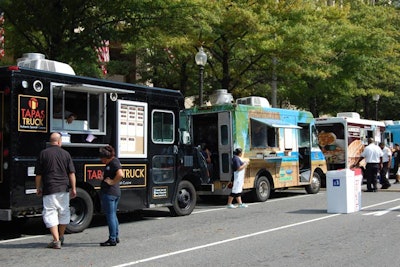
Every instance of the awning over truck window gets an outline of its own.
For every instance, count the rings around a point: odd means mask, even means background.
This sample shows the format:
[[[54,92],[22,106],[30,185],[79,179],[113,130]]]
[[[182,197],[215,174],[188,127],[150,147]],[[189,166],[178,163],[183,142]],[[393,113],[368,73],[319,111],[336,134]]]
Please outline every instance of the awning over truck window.
[[[302,127],[295,125],[283,122],[279,120],[270,119],[262,118],[251,118],[251,120],[254,120],[261,123],[266,125],[270,127],[279,128],[288,128],[297,129],[301,129]]]
[[[69,91],[83,92],[96,93],[112,93],[131,94],[136,92],[133,90],[129,90],[113,88],[109,87],[99,86],[87,84],[66,84],[59,86],[59,87]]]

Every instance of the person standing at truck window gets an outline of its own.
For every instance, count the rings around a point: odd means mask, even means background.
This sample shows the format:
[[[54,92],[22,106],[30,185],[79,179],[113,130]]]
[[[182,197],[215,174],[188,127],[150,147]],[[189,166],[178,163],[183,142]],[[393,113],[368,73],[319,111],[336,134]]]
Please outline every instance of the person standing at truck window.
[[[382,159],[382,167],[380,171],[380,177],[382,186],[381,189],[387,189],[392,186],[391,185],[388,179],[388,172],[390,167],[392,155],[392,153],[389,147],[386,146],[385,143],[381,142],[379,145],[379,146],[382,150],[383,154]]]
[[[70,215],[69,200],[76,197],[76,185],[75,168],[71,157],[68,152],[61,148],[62,140],[60,133],[52,133],[50,137],[50,147],[42,150],[37,161],[35,170],[36,174],[35,181],[37,193],[38,196],[43,196],[43,220],[53,237],[53,241],[48,244],[48,248],[60,249],[64,242],[64,235],[66,227],[70,221]]]
[[[240,208],[244,208],[248,207],[246,204],[242,203],[241,194],[243,189],[245,169],[248,164],[247,162],[243,162],[240,157],[242,156],[242,148],[238,148],[234,150],[234,155],[232,159],[232,168],[234,172],[234,179],[233,184],[232,191],[228,198],[227,208],[234,208],[238,207]],[[238,204],[238,206],[233,205],[232,203],[234,198],[235,198]]]
[[[382,161],[383,153],[380,147],[375,144],[373,138],[368,138],[368,144],[365,148],[355,165],[356,167],[360,162],[361,160],[365,158],[366,164],[367,162],[366,167],[365,174],[367,181],[367,188],[366,192],[377,192],[377,174],[380,169],[382,165]]]
[[[102,208],[105,214],[107,221],[109,232],[109,237],[107,241],[100,243],[100,246],[116,246],[117,243],[119,243],[119,223],[117,215],[117,210],[118,204],[121,194],[120,186],[119,184],[122,179],[124,175],[123,173],[121,164],[118,158],[115,157],[115,149],[111,146],[107,146],[100,148],[100,154],[99,156],[102,162],[102,163],[106,165],[104,171],[103,175],[103,179],[101,183],[101,200]]]

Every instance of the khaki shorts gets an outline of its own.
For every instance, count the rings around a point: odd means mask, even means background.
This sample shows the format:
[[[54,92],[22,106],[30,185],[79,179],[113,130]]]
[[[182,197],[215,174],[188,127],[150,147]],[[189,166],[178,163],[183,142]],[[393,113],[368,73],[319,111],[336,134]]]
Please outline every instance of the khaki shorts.
[[[69,196],[69,192],[60,192],[55,194],[47,195],[43,195],[43,220],[47,228],[59,225],[60,224],[65,225],[69,224],[70,220]]]

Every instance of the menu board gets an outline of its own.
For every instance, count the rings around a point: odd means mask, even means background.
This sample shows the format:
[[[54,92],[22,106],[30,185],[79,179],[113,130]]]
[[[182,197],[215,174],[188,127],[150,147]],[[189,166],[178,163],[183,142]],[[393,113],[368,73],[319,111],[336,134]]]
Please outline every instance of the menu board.
[[[146,142],[147,136],[146,132],[147,118],[147,103],[138,102],[134,101],[120,100],[118,102],[118,129],[119,153],[118,157],[124,158],[131,157],[138,157],[143,158],[147,157],[147,151]]]

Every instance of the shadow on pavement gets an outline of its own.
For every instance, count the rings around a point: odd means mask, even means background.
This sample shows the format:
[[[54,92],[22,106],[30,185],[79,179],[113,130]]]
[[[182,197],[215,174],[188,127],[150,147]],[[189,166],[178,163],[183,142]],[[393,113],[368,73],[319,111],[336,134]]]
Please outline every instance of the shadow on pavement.
[[[0,221],[0,240],[5,240],[24,237],[24,236],[41,235],[49,234],[49,232],[46,228],[42,220],[42,217],[34,217],[36,218],[22,219],[9,222]],[[118,214],[120,224],[133,222],[138,221],[151,219],[157,217],[169,217],[171,216],[168,210],[160,210],[151,209],[146,210],[131,212],[123,212]],[[101,215],[94,215],[89,228],[96,227],[107,226],[105,216]],[[36,247],[34,243],[31,243],[32,247]],[[29,243],[24,246],[30,247]],[[40,242],[39,245],[44,246]]]

